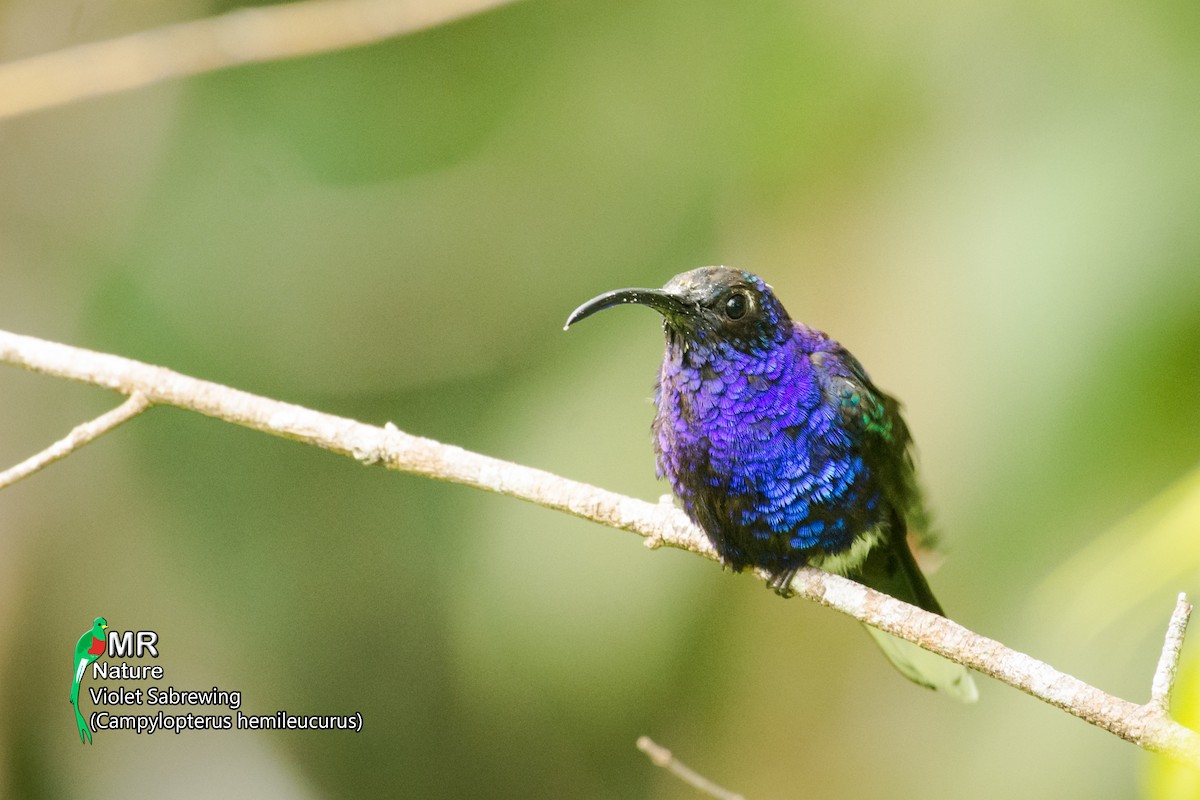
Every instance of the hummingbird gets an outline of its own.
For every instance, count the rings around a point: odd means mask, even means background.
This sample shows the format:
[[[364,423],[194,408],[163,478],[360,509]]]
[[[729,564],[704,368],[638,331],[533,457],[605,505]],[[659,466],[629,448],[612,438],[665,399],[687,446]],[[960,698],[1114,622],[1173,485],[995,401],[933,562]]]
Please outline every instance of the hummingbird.
[[[684,512],[711,540],[723,564],[736,572],[748,567],[763,569],[773,577],[769,585],[784,596],[796,570],[806,565],[828,570],[944,617],[944,613],[917,564],[908,541],[929,542],[928,515],[916,475],[912,439],[897,401],[876,387],[856,357],[827,334],[791,319],[769,285],[752,273],[714,265],[678,274],[661,289],[631,288],[606,292],[581,305],[568,318],[564,330],[601,310],[624,304],[646,305],[663,316],[665,351],[655,388],[656,414],[652,426],[658,476],[666,478]],[[968,670],[916,645],[866,627],[889,660],[906,678],[967,703],[979,697]]]
[[[70,697],[70,701],[73,706],[81,742],[92,743],[92,733],[78,706],[78,700],[81,681],[87,666],[96,661],[106,651],[105,632],[107,625],[106,618],[98,617],[94,621],[93,627],[82,635],[75,646],[74,663],[74,673]]]

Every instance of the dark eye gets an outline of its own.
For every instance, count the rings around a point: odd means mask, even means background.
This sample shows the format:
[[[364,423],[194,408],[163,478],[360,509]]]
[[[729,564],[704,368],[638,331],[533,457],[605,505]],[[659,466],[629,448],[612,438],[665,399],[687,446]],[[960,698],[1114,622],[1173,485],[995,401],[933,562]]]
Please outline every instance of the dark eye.
[[[739,320],[745,316],[749,307],[749,301],[747,297],[744,293],[738,292],[729,296],[725,302],[724,311],[727,318],[731,320]]]

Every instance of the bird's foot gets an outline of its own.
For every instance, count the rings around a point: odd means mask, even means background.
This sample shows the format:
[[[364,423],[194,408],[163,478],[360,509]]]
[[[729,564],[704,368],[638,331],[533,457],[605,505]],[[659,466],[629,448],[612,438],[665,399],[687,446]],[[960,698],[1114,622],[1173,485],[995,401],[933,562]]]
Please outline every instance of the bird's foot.
[[[775,572],[768,583],[768,587],[772,589],[777,595],[786,599],[792,597],[795,593],[791,586],[792,581],[800,567],[793,567]]]

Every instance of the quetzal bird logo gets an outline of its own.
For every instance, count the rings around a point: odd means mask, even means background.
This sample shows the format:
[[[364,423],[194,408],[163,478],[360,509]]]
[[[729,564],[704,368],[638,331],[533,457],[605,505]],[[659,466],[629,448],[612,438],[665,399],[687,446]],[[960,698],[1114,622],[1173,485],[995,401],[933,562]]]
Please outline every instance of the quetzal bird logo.
[[[73,706],[81,742],[92,743],[92,731],[79,709],[78,699],[81,681],[87,667],[97,660],[106,651],[106,638],[105,631],[107,627],[106,618],[99,617],[94,620],[93,627],[82,635],[76,644],[74,658],[74,672],[70,700]]]

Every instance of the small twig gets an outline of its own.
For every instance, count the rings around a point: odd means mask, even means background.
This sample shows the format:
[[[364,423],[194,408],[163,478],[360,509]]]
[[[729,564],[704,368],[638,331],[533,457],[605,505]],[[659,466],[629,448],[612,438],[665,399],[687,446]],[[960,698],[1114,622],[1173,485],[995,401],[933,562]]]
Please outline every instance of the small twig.
[[[151,404],[148,398],[140,392],[135,391],[126,401],[119,406],[88,422],[76,426],[67,436],[26,460],[0,473],[0,489],[5,488],[59,460],[149,408]]]
[[[637,748],[645,753],[655,765],[666,769],[684,782],[718,800],[744,800],[744,796],[730,791],[716,784],[685,765],[674,757],[671,751],[656,743],[647,736],[641,736],[637,741]]]
[[[1162,650],[1152,681],[1151,690],[1151,703],[1165,714],[1169,712],[1170,698],[1176,675],[1182,647],[1192,608],[1185,593],[1179,593],[1176,606],[1168,625]]]
[[[81,100],[150,85],[162,81],[249,64],[298,57],[354,47],[433,27],[512,0],[453,0],[435,3],[393,0],[306,0],[289,4],[239,9],[219,16],[170,25],[101,42],[80,45],[0,65],[0,120]]]

